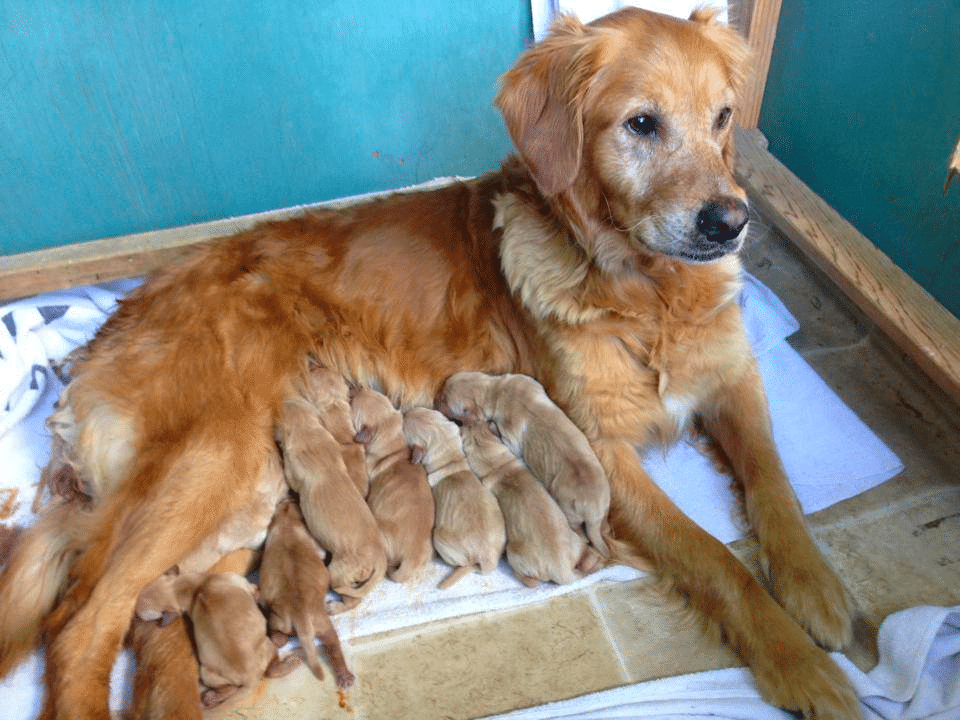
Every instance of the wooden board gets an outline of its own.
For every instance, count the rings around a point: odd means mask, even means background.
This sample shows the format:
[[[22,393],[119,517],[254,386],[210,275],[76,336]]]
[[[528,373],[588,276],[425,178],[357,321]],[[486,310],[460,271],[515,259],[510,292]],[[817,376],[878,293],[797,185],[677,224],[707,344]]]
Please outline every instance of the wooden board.
[[[746,189],[755,208],[782,231],[820,270],[956,402],[960,405],[960,321],[894,263],[872,243],[766,150],[763,138],[759,131],[738,130],[736,176]]]
[[[749,129],[757,128],[764,94],[773,46],[775,41],[782,0],[754,0],[750,13],[749,27],[747,36],[753,55],[753,70],[747,81],[742,102],[737,114],[737,120],[741,127]]]

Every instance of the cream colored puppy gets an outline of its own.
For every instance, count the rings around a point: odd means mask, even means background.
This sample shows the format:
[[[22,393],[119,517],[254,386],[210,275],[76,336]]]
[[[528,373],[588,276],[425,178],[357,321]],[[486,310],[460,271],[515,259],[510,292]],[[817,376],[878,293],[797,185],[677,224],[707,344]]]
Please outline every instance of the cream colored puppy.
[[[283,646],[291,634],[296,634],[302,647],[307,664],[318,679],[322,679],[324,675],[316,650],[315,641],[319,636],[334,670],[337,686],[343,690],[353,684],[354,676],[347,667],[337,633],[328,616],[326,605],[326,595],[329,588],[329,576],[325,563],[325,553],[308,531],[296,502],[290,499],[281,502],[271,523],[261,561],[259,579],[262,599],[268,609],[268,628],[276,646]]]
[[[343,459],[340,445],[322,424],[317,409],[303,396],[291,396],[284,401],[281,421],[276,428],[276,436],[284,455],[284,471],[290,488],[299,494],[300,509],[311,534],[332,555],[328,568],[332,589],[341,596],[342,601],[330,604],[329,611],[335,613],[354,608],[383,577],[386,569],[386,556],[377,523],[370,509],[351,479]]]
[[[359,389],[352,398],[351,402],[354,424],[358,429],[357,438],[365,447],[367,469],[370,480],[368,503],[380,529],[388,561],[388,577],[397,582],[407,582],[419,574],[434,555],[431,537],[435,511],[434,500],[424,467],[412,461],[410,448],[403,433],[403,417],[386,396],[371,389]]]
[[[481,481],[496,497],[505,520],[507,538],[506,553],[508,561],[519,579],[528,586],[535,587],[543,580],[561,584],[571,583],[583,576],[582,567],[593,567],[597,555],[568,524],[566,517],[544,487],[497,437],[484,421],[467,425],[462,428],[463,446],[470,465]]]
[[[539,382],[528,376],[519,374],[491,375],[475,372],[454,373],[446,382],[437,400],[438,408],[448,416],[464,422],[488,421],[493,423],[500,438],[515,455],[521,458],[536,477],[540,479],[563,511],[572,527],[584,533],[592,545],[605,557],[609,554],[602,533],[610,508],[610,485],[604,470],[585,436],[558,406],[552,402]]]
[[[300,664],[301,658],[295,654],[280,658],[276,647],[267,634],[267,622],[257,603],[257,588],[240,575],[229,573],[192,573],[183,575],[166,575],[154,582],[155,598],[172,597],[175,604],[139,608],[162,617],[171,610],[188,613],[193,630],[193,638],[200,669],[199,678],[205,688],[200,696],[205,708],[215,707],[239,691],[252,689],[264,677],[282,677]]]
[[[421,462],[427,471],[427,479],[432,488],[436,507],[433,534],[433,546],[444,561],[456,569],[438,585],[441,589],[449,587],[470,572],[490,573],[496,566],[505,549],[506,533],[503,515],[493,494],[485,488],[470,468],[463,451],[459,427],[439,412],[426,407],[416,407],[404,413],[404,432],[408,443],[415,448],[422,448]]]
[[[318,411],[321,423],[329,432],[340,446],[342,455],[348,474],[362,497],[366,498],[369,488],[369,479],[367,474],[363,447],[355,441],[356,430],[353,425],[349,400],[350,390],[346,381],[340,373],[324,367],[311,367],[306,388],[306,397]]]

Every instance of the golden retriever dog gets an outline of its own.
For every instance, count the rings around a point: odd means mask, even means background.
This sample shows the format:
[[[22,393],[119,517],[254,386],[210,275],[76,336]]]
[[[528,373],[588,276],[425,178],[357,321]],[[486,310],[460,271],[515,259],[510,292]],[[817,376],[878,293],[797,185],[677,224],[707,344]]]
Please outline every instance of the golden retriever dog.
[[[161,625],[154,622],[134,621],[131,630],[131,642],[136,662],[131,706],[123,716],[130,720],[201,720],[203,707],[201,703],[199,683],[199,668],[186,622],[181,616],[175,616],[170,624]]]
[[[268,629],[275,644],[282,647],[291,635],[296,634],[302,648],[304,659],[314,676],[321,680],[324,675],[318,656],[315,643],[319,636],[334,670],[337,688],[344,689],[352,686],[354,678],[345,661],[338,635],[327,613],[326,596],[330,585],[328,572],[325,563],[325,551],[318,546],[306,527],[301,513],[295,501],[288,499],[279,504],[270,526],[259,570],[259,579],[262,601],[268,609]]]
[[[412,460],[413,451],[403,433],[403,415],[384,394],[364,387],[351,396],[351,407],[358,440],[364,445],[370,487],[368,503],[379,527],[388,561],[387,577],[396,582],[404,583],[415,579],[432,559],[434,551],[431,538],[435,514],[435,504],[424,467]]]
[[[507,560],[519,580],[529,587],[536,587],[542,582],[571,583],[582,578],[585,569],[596,569],[599,558],[595,550],[589,548],[585,540],[570,527],[560,507],[518,458],[501,442],[485,421],[462,426],[463,443],[468,461],[482,483],[496,498],[504,518],[507,538],[506,549]]]
[[[583,534],[602,555],[607,556],[608,552],[602,533],[609,510],[610,490],[606,474],[585,436],[549,398],[542,385],[529,376],[514,374],[492,376],[484,373],[464,372],[450,376],[437,399],[438,407],[451,417],[466,422],[488,421],[493,423],[499,437],[516,456],[521,458],[536,478],[542,482],[563,511],[572,527]]]
[[[612,538],[630,549],[617,559],[649,561],[701,616],[715,625],[753,671],[759,691],[770,703],[821,719],[858,717],[859,703],[846,677],[823,648],[842,648],[851,638],[853,603],[811,536],[773,443],[766,399],[738,305],[742,271],[738,256],[749,219],[744,192],[733,179],[733,120],[747,70],[748,49],[741,37],[701,9],[684,21],[628,7],[587,25],[565,16],[503,76],[496,101],[517,152],[498,172],[448,186],[270,223],[200,246],[128,295],[76,362],[67,398],[73,414],[80,474],[99,490],[90,508],[54,508],[25,533],[0,580],[0,674],[9,671],[44,634],[47,718],[108,719],[108,677],[140,591],[251,500],[285,400],[304,382],[309,361],[339,371],[352,384],[381,388],[399,407],[429,406],[447,378],[456,372],[521,373],[534,377],[588,438],[610,479]],[[731,462],[766,568],[769,591],[719,542],[685,516],[645,473],[635,447],[672,440],[692,418],[717,442]]]
[[[411,447],[422,448],[420,461],[426,470],[435,501],[435,517],[432,535],[434,547],[440,557],[456,570],[438,583],[440,589],[447,589],[471,572],[490,573],[496,568],[505,548],[506,530],[503,515],[494,495],[484,487],[469,466],[462,447],[460,431],[457,425],[437,411],[423,407],[415,407],[404,413],[404,434]]]
[[[309,386],[305,393],[288,396],[282,403],[279,422],[276,427],[277,439],[283,450],[285,474],[289,485],[299,495],[299,505],[310,533],[332,557],[328,568],[332,587],[342,600],[331,604],[330,612],[339,612],[353,608],[381,581],[388,566],[376,519],[351,478],[343,458],[340,445],[322,423],[318,410],[310,401]]]
[[[216,707],[237,693],[252,690],[263,677],[282,677],[300,665],[302,658],[298,653],[280,657],[276,646],[268,636],[267,621],[258,604],[259,589],[242,576],[231,573],[189,573],[181,575],[166,574],[153,583],[148,602],[141,596],[141,609],[144,615],[166,616],[172,611],[188,614],[199,670],[199,680],[203,688],[199,695],[204,708]],[[158,627],[170,627],[160,622]]]
[[[341,452],[348,474],[362,497],[366,499],[369,489],[369,480],[366,468],[364,448],[355,441],[356,429],[353,424],[349,399],[350,389],[346,381],[341,374],[328,368],[312,367],[308,379],[307,394],[310,401],[318,411],[320,422],[339,444]]]

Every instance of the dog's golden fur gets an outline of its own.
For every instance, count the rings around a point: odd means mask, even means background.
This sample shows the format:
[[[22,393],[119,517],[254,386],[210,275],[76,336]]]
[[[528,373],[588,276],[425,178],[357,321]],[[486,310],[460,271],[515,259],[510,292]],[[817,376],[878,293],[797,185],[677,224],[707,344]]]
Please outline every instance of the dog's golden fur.
[[[855,717],[858,703],[842,672],[816,643],[839,648],[850,638],[851,605],[846,591],[811,539],[774,447],[764,394],[737,306],[745,196],[732,177],[733,141],[730,118],[745,74],[746,43],[700,10],[687,22],[628,8],[587,26],[565,17],[503,77],[497,102],[519,155],[492,175],[430,191],[264,225],[201,248],[130,295],[77,361],[66,398],[73,415],[79,473],[96,497],[90,508],[59,507],[24,536],[0,581],[0,672],[6,672],[35,642],[41,625],[47,638],[47,717],[107,720],[107,679],[140,591],[248,502],[273,443],[274,421],[306,371],[308,356],[359,384],[382,388],[401,408],[429,404],[445,379],[456,371],[517,372],[535,376],[590,440],[611,481],[611,526],[619,547],[653,563],[701,615],[715,623],[753,671],[765,699],[819,718]],[[696,418],[730,458],[769,573],[770,593],[718,542],[683,515],[643,472],[634,446],[673,438],[689,418]]]

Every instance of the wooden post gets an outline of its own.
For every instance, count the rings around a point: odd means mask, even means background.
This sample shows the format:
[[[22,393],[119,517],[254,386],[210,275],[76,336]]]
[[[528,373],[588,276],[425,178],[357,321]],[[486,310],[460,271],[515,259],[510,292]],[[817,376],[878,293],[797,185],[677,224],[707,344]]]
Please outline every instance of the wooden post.
[[[757,128],[774,43],[776,35],[782,0],[754,0],[749,26],[748,39],[753,55],[753,71],[748,79],[742,104],[736,120],[744,129],[753,129]]]

